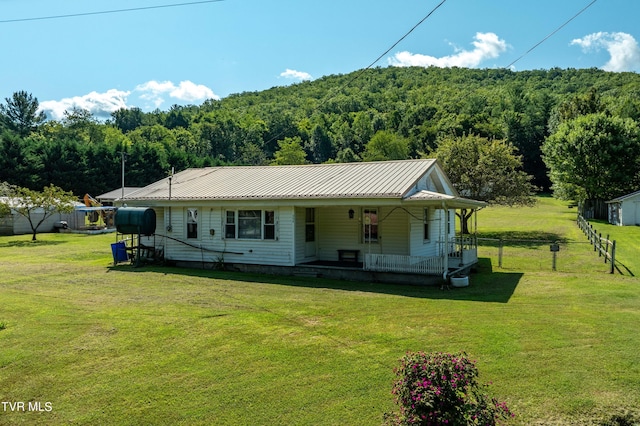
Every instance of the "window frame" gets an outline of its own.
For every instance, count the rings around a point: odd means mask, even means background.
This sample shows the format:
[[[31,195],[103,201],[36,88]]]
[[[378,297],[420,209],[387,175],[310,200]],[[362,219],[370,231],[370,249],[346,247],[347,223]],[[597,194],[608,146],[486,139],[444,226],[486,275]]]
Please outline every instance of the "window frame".
[[[305,243],[316,242],[316,236],[315,207],[305,208]]]
[[[230,239],[252,241],[260,240],[265,241],[273,241],[277,240],[277,213],[275,209],[224,209],[224,219],[225,239]],[[244,226],[251,223],[252,220],[257,222],[252,227],[254,233],[256,230],[260,233],[255,237],[250,236],[246,232],[250,230]],[[247,212],[259,212],[259,215],[252,216]]]
[[[186,208],[186,212],[185,229],[186,239],[199,239],[200,237],[199,215],[198,208]],[[191,229],[194,227],[196,229]],[[194,230],[196,231],[194,235]]]
[[[372,243],[378,243],[380,240],[380,230],[378,217],[379,213],[379,208],[363,208],[362,211],[362,234],[361,234],[363,243],[367,244]],[[370,222],[372,218],[375,218],[375,224],[367,223],[367,216]],[[372,238],[373,232],[373,227],[375,227],[375,238]]]
[[[431,241],[430,234],[431,229],[430,228],[429,213],[429,209],[430,208],[426,207],[423,210],[423,243],[428,243]]]

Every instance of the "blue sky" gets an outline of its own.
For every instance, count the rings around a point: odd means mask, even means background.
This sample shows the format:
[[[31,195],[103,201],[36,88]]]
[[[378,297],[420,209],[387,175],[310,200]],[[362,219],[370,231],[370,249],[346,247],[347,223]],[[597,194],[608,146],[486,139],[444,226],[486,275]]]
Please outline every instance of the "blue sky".
[[[120,107],[139,107],[146,111],[155,109],[168,110],[172,104],[201,104],[205,99],[218,98],[246,91],[257,91],[334,74],[344,74],[367,67],[437,6],[443,0],[328,0],[321,2],[306,2],[298,0],[228,0],[171,7],[149,8],[188,2],[177,0],[93,0],[0,0],[0,45],[2,56],[0,71],[0,100],[19,90],[24,90],[34,95],[50,118],[60,119],[65,109],[74,106],[84,108],[103,118]],[[593,0],[446,0],[434,13],[374,66],[456,66],[472,68],[496,68],[508,66],[589,4]],[[612,71],[640,71],[640,0],[597,0],[586,11],[512,66],[514,70],[561,68],[600,68]],[[27,19],[110,11],[145,7],[141,10],[50,19]]]

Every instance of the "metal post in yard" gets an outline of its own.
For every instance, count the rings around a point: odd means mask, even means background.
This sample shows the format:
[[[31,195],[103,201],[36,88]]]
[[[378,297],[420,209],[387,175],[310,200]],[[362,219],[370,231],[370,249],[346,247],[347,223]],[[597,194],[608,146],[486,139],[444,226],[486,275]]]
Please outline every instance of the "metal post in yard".
[[[557,260],[557,253],[559,252],[560,248],[558,242],[556,241],[550,245],[550,250],[552,253],[552,270],[556,272]]]

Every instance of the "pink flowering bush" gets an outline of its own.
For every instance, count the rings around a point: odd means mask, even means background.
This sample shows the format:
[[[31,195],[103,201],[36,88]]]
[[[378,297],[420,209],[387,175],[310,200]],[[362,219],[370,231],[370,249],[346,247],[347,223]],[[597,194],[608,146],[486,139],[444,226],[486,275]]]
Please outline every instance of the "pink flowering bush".
[[[397,378],[392,391],[400,412],[385,416],[388,424],[401,425],[496,425],[499,420],[508,418],[513,416],[506,405],[487,396],[477,382],[478,372],[474,362],[470,361],[464,353],[455,354],[441,353],[408,353],[402,358],[400,367],[395,369]]]

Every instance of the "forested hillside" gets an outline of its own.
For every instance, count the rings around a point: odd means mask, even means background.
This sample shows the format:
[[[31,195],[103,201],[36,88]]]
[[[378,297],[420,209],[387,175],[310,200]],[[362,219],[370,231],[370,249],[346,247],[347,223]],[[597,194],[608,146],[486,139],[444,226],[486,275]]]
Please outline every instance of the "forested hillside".
[[[302,162],[353,161],[421,157],[434,151],[441,140],[468,135],[504,140],[514,145],[522,156],[524,169],[539,187],[549,188],[548,170],[541,156],[543,142],[568,120],[584,114],[599,113],[624,120],[640,121],[640,75],[633,73],[612,73],[594,69],[559,69],[513,72],[505,69],[413,68],[388,67],[366,70],[258,92],[235,94],[221,100],[210,100],[199,106],[174,106],[170,110],[145,113],[137,108],[116,111],[108,122],[100,122],[83,110],[69,111],[61,122],[48,121],[37,113],[37,93],[17,92],[6,98],[0,109],[2,132],[0,138],[0,181],[36,189],[52,184],[80,195],[87,193],[96,195],[119,187],[121,178],[121,152],[126,152],[126,186],[142,186],[168,175],[173,166],[175,170],[217,164],[282,164]]]

